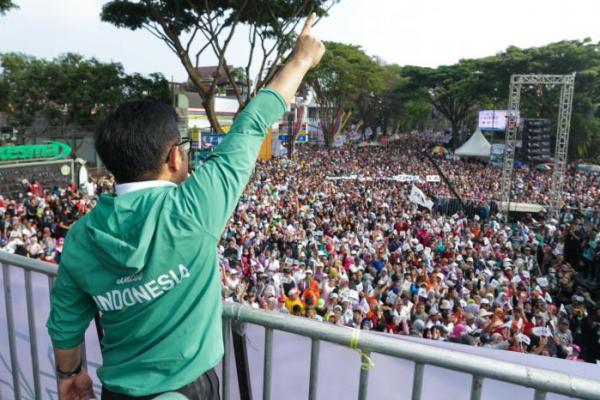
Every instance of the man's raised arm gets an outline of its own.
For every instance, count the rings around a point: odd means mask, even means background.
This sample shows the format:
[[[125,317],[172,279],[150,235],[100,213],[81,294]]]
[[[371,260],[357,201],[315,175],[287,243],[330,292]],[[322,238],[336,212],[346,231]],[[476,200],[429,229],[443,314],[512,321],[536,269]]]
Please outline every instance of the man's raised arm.
[[[298,38],[291,58],[271,82],[265,90],[261,90],[255,98],[239,113],[224,140],[197,171],[180,186],[180,192],[182,199],[181,206],[199,222],[205,231],[218,240],[239,199],[251,175],[262,143],[268,128],[281,117],[287,106],[292,100],[305,75],[310,69],[318,64],[325,51],[323,44],[311,35],[311,28],[316,18],[313,13],[307,20]]]
[[[311,35],[311,30],[317,16],[313,13],[308,18],[297,40],[293,54],[289,61],[267,86],[279,93],[288,104],[291,102],[305,75],[309,70],[318,64],[325,51],[325,48],[321,41]]]

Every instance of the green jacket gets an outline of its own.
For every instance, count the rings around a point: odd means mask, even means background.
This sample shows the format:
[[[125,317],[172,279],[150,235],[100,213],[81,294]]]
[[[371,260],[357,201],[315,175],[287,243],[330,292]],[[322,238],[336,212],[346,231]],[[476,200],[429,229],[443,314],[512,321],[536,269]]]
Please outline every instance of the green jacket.
[[[222,232],[235,207],[252,173],[258,153],[268,127],[280,117],[287,107],[283,98],[275,91],[267,89],[261,91],[237,117],[230,131],[204,164],[181,185],[142,189],[119,196],[103,194],[95,208],[72,227],[66,239],[56,282],[51,294],[51,310],[47,325],[54,347],[58,349],[72,349],[83,341],[85,331],[98,309],[101,313],[101,322],[105,335],[102,343],[103,366],[97,371],[102,382],[109,390],[134,396],[153,394],[177,389],[191,382],[218,363],[223,355],[221,312],[221,287],[217,259],[217,245]]]

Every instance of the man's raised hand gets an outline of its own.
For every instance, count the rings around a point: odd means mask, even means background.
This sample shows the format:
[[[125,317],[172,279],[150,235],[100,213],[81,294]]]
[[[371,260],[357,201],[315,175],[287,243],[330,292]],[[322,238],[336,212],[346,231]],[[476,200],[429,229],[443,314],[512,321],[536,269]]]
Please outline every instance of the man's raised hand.
[[[275,76],[268,86],[280,94],[287,104],[291,103],[298,88],[308,70],[316,66],[321,59],[325,51],[325,47],[321,41],[311,35],[311,29],[316,19],[314,12],[307,20],[298,38],[292,55],[286,64]]]
[[[325,52],[325,48],[322,42],[311,34],[312,27],[316,20],[316,14],[312,13],[307,19],[303,28],[297,40],[294,51],[293,58],[300,62],[305,63],[311,68],[315,67],[319,62]]]

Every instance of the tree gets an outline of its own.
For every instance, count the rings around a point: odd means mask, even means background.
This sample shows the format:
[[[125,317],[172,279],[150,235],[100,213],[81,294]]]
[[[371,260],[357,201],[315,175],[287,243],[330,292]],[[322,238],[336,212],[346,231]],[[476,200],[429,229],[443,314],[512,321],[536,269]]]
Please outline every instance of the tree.
[[[597,114],[600,109],[600,43],[594,43],[589,39],[564,41],[533,48],[521,49],[513,46],[495,56],[480,60],[480,68],[486,78],[484,91],[495,92],[505,107],[508,94],[508,84],[511,74],[537,73],[554,74],[569,74],[576,72],[572,119],[570,134],[569,153],[571,157],[593,158],[600,153],[600,149],[592,145],[600,136],[600,120]],[[538,87],[524,87],[520,107],[522,116],[548,118],[556,125],[560,88]]]
[[[448,120],[452,128],[452,140],[450,145],[455,147],[460,140],[461,132],[467,127],[466,123],[475,114],[485,95],[481,88],[482,80],[482,72],[477,69],[477,63],[471,60],[461,60],[458,64],[447,66],[441,66],[436,69],[416,67],[405,67],[405,73],[412,79],[413,90],[426,89],[430,103]]]
[[[161,40],[176,54],[198,92],[212,128],[217,131],[222,131],[214,110],[214,99],[218,91],[217,83],[225,76],[229,84],[234,90],[240,109],[244,107],[256,91],[267,85],[275,74],[279,65],[284,61],[286,54],[293,46],[295,35],[294,30],[303,17],[314,11],[321,16],[326,15],[328,9],[339,0],[202,0],[144,0],[140,1],[112,0],[104,5],[101,15],[101,19],[118,27],[132,29],[145,29]],[[237,29],[241,24],[250,28],[247,39],[250,47],[247,63],[243,70],[243,81],[240,81],[240,74],[231,69],[227,61],[228,49]],[[205,80],[198,71],[201,58],[206,51],[212,52],[217,58],[217,67],[211,80]],[[255,80],[252,83],[251,68],[256,59],[259,66]],[[246,92],[240,88],[241,84],[247,88]]]
[[[407,75],[404,67],[395,64],[387,65],[380,63],[382,70],[382,76],[383,85],[379,91],[362,94],[356,103],[355,109],[358,115],[358,125],[374,128],[381,127],[384,132],[394,132],[399,129],[406,131],[417,128],[424,131],[426,123],[430,121],[432,108],[427,90],[423,87],[416,85]]]
[[[399,130],[406,132],[416,129],[420,131],[424,131],[428,122],[432,120],[432,105],[430,101],[429,94],[425,88],[415,88],[410,81],[410,79],[404,76],[404,72],[402,70],[401,77],[397,85],[394,89],[393,93],[399,106],[393,115],[395,119],[395,124]]]
[[[5,14],[7,12],[12,9],[18,8],[18,7],[13,1],[9,0],[0,0],[0,16]]]
[[[170,104],[171,96],[168,81],[161,74],[151,74],[148,78],[137,74],[129,75],[125,74],[122,65],[117,63],[103,63],[95,59],[86,59],[76,54],[65,54],[50,61],[13,53],[0,54],[0,65],[2,69],[0,76],[0,94],[3,86],[7,96],[0,104],[8,113],[9,123],[22,134],[35,136],[49,134],[73,139],[91,133],[107,113],[123,101],[146,98],[157,98]]]
[[[381,67],[358,46],[332,42],[324,42],[327,50],[319,65],[308,73],[305,79],[306,84],[314,94],[318,109],[319,118],[325,142],[330,149],[333,145],[334,136],[337,130],[336,123],[338,123],[342,112],[362,97],[379,91],[383,88],[382,71]]]
[[[388,132],[390,126],[397,126],[396,122],[401,108],[401,100],[397,88],[401,79],[400,72],[401,68],[397,65],[386,65],[380,60],[375,57],[374,61],[378,64],[379,68],[373,72],[377,73],[376,80],[371,87],[359,94],[353,108],[356,112],[358,117],[358,125],[375,129],[380,126],[384,132]]]

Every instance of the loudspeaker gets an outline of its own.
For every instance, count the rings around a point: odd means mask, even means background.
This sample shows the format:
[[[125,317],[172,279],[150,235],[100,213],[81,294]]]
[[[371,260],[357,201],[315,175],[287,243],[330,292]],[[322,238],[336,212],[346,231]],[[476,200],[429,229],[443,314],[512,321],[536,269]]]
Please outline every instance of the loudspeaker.
[[[531,162],[546,162],[552,158],[552,134],[551,136],[552,125],[550,119],[525,119],[523,123],[523,154],[526,161]]]

